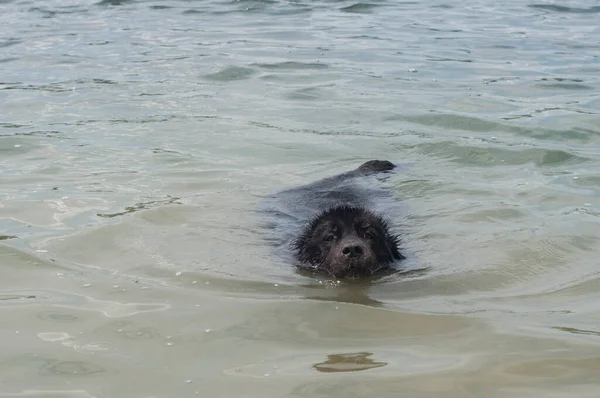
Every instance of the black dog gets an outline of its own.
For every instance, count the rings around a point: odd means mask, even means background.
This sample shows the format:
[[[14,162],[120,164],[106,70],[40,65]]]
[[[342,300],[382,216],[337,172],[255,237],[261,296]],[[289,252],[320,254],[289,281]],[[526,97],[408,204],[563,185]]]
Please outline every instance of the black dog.
[[[290,251],[301,267],[323,272],[335,277],[357,277],[373,275],[378,271],[390,268],[394,262],[404,258],[398,249],[399,237],[391,232],[389,223],[382,213],[377,211],[378,203],[391,198],[390,192],[374,186],[374,181],[368,181],[367,177],[394,169],[395,165],[388,161],[373,160],[363,164],[357,169],[307,185],[281,192],[265,201],[263,212],[273,215],[267,225],[273,233],[271,240],[276,246]]]

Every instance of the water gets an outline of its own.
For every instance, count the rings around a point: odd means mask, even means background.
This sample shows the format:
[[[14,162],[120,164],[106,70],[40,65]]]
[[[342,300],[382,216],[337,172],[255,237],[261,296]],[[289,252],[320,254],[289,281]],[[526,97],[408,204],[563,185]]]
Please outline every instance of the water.
[[[213,395],[235,397],[598,397],[600,366],[600,270],[598,266],[600,185],[600,9],[595,1],[560,1],[473,0],[464,2],[330,1],[188,1],[80,0],[35,2],[4,0],[0,2],[0,339],[0,397],[183,397]],[[407,272],[363,283],[337,283],[297,273],[268,250],[252,212],[263,196],[350,169],[371,158],[413,164],[390,182],[408,211],[396,221],[404,231],[404,249],[416,257]]]

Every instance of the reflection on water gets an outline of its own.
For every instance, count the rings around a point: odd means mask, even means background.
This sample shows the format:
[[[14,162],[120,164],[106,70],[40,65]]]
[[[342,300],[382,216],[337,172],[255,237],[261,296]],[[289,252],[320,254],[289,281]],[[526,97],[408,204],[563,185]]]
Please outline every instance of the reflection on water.
[[[570,333],[576,334],[589,335],[596,336],[600,336],[600,331],[584,330],[568,327],[555,327],[554,329]]]
[[[598,397],[598,333],[600,164],[600,39],[597,4],[474,0],[463,2],[216,0],[196,2],[152,0],[50,1],[38,4],[4,0],[0,14],[0,310],[2,347],[0,397],[188,397],[213,392],[221,396],[300,397]],[[268,217],[256,218],[254,210],[270,194],[352,169],[368,159],[388,159],[408,166],[378,184],[388,184],[401,211],[392,214],[408,258],[397,270],[369,279],[339,281],[295,269],[286,258],[273,254],[263,239]]]
[[[377,362],[370,358],[373,354],[366,352],[361,353],[339,354],[328,355],[328,360],[324,362],[313,365],[314,368],[320,372],[328,373],[341,372],[351,372],[362,371],[380,367],[387,365],[387,362]]]
[[[124,211],[115,213],[98,213],[97,215],[100,217],[109,218],[121,216],[138,211],[151,208],[155,206],[160,206],[170,204],[181,204],[177,201],[181,198],[171,198],[161,201],[153,201],[142,203],[138,203],[132,206],[127,206]]]

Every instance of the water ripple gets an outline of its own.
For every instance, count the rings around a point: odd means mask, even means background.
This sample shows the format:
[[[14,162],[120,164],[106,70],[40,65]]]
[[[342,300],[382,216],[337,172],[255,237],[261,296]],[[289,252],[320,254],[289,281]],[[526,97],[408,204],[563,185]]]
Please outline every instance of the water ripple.
[[[589,356],[597,344],[600,189],[600,41],[597,18],[600,8],[593,2],[537,2],[474,0],[470,2],[366,0],[227,0],[196,2],[181,0],[50,0],[43,2],[0,0],[0,100],[3,108],[0,123],[0,306],[6,327],[3,333],[2,396],[130,396],[134,384],[138,396],[194,396],[201,386],[225,396],[237,396],[251,384],[256,396],[269,396],[262,382],[230,377],[277,378],[283,390],[302,395],[430,396],[436,392],[469,392],[477,396],[593,396],[597,375],[597,359]],[[393,216],[409,259],[401,271],[364,281],[338,281],[300,272],[269,251],[253,209],[268,194],[348,170],[373,158],[413,164],[385,181],[406,211]],[[347,370],[362,370],[359,380],[334,381]],[[72,391],[62,391],[64,382],[73,382]]]

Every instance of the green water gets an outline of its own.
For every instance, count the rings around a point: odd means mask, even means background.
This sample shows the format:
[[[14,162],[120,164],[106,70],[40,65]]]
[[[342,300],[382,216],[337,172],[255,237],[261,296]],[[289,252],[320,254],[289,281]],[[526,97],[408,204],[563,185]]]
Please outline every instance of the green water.
[[[597,398],[600,390],[600,224],[600,8],[592,1],[562,3],[476,0],[463,2],[258,1],[80,0],[35,2],[0,0],[0,383],[0,397],[132,398],[212,396],[235,397],[461,397]],[[390,181],[408,211],[401,219],[404,249],[415,256],[406,269],[419,269],[366,283],[336,283],[300,274],[269,252],[252,212],[263,197],[283,189],[348,170],[369,159],[384,159],[413,165]]]

